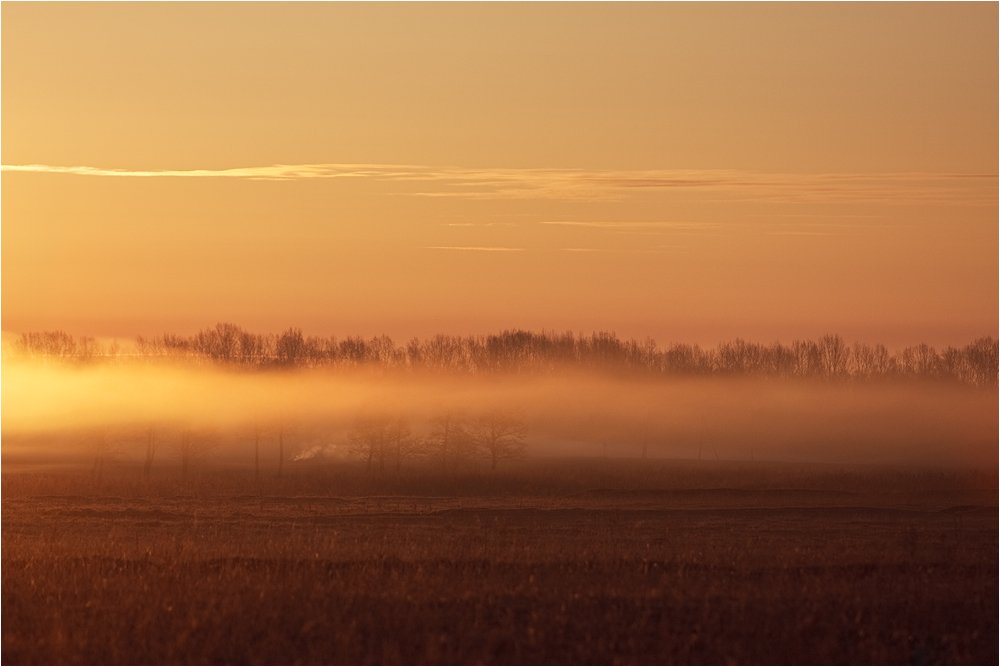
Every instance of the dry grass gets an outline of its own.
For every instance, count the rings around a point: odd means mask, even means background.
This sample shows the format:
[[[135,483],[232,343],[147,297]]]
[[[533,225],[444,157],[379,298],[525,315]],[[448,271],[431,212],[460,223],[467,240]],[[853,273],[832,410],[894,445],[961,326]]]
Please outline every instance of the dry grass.
[[[3,662],[14,663],[975,663],[997,663],[998,540],[995,476],[711,463],[551,462],[497,477],[438,478],[429,473],[374,481],[346,468],[254,485],[241,473],[213,473],[185,485],[167,478],[143,486],[128,470],[99,484],[74,474],[5,474],[3,490]]]

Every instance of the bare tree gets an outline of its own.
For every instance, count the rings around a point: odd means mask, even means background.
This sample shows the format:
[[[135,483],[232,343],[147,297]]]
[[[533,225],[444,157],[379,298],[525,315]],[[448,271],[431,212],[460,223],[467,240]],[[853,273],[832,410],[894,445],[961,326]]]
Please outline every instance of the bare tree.
[[[961,380],[979,386],[985,386],[996,387],[998,383],[998,341],[994,338],[984,337],[976,340],[965,347],[960,353],[960,361],[957,365],[957,377]]]
[[[899,364],[904,372],[915,377],[934,378],[939,375],[941,361],[935,349],[925,344],[905,348],[899,355]]]
[[[102,477],[106,466],[116,449],[109,435],[107,427],[101,426],[92,430],[89,439],[89,449],[93,457],[93,461],[91,471],[92,476],[96,481],[100,481]]]
[[[156,443],[154,435],[154,426],[150,423],[146,429],[145,457],[144,460],[143,473],[144,479],[148,480],[151,475],[151,471],[156,452]]]
[[[301,365],[306,361],[307,355],[307,348],[306,341],[300,329],[294,328],[289,328],[277,339],[276,348],[277,359],[279,364],[291,367]]]
[[[349,433],[349,440],[352,454],[365,461],[367,471],[384,474],[388,466],[392,466],[396,473],[399,473],[405,460],[413,456],[423,444],[413,436],[405,417],[392,417],[382,414],[358,416]]]
[[[182,478],[187,479],[194,467],[203,461],[209,450],[217,445],[211,433],[205,430],[199,430],[189,427],[185,427],[180,430],[175,447],[181,467]]]
[[[846,373],[849,356],[849,349],[846,345],[841,337],[837,335],[825,335],[819,339],[819,350],[823,374],[827,377],[839,377]]]
[[[519,458],[523,456],[525,448],[524,441],[526,434],[526,426],[523,420],[511,411],[495,409],[487,412],[480,416],[473,425],[474,440],[479,449],[490,460],[491,470],[495,470],[500,460]]]
[[[440,463],[442,470],[450,470],[459,466],[474,453],[474,443],[465,420],[458,414],[451,412],[446,412],[433,418],[431,422],[432,428],[430,435],[426,443],[428,452],[432,458]]]
[[[278,460],[277,477],[281,478],[283,474],[283,467],[285,458],[284,449],[284,441],[285,431],[284,422],[279,422],[277,434],[278,442]]]
[[[777,343],[766,345],[738,339],[721,343],[714,349],[678,344],[662,349],[651,340],[620,339],[614,332],[598,332],[588,335],[510,330],[493,335],[464,337],[439,335],[425,340],[413,339],[399,346],[388,337],[325,339],[304,336],[299,328],[290,328],[279,334],[254,334],[234,324],[221,323],[190,336],[166,334],[150,339],[138,337],[134,346],[139,355],[195,358],[236,368],[319,366],[391,368],[406,367],[451,372],[483,373],[532,370],[550,373],[567,366],[663,376],[689,374],[846,379],[903,378],[958,381],[976,386],[995,387],[998,383],[998,344],[995,337],[981,338],[964,347],[936,351],[925,344],[892,353],[882,346],[850,345],[837,335],[826,335],[817,340],[795,340],[790,346]],[[25,332],[12,342],[12,353],[42,360],[78,363],[117,362],[118,344],[106,347],[87,337],[76,338],[62,331]]]
[[[261,439],[263,428],[259,421],[254,421],[252,424],[252,430],[254,442],[254,464],[255,482],[259,483],[261,474],[260,459],[260,451]]]
[[[183,428],[178,437],[177,448],[177,452],[181,467],[182,478],[187,479],[191,469],[196,453],[197,448],[194,437],[190,429]]]
[[[349,433],[349,440],[352,453],[366,462],[366,470],[370,473],[376,470],[382,474],[385,470],[389,420],[382,416],[364,415],[356,419]]]
[[[412,434],[407,421],[405,417],[397,417],[389,422],[386,428],[386,441],[388,452],[392,457],[396,474],[400,472],[403,461],[411,456],[419,447],[420,443]]]

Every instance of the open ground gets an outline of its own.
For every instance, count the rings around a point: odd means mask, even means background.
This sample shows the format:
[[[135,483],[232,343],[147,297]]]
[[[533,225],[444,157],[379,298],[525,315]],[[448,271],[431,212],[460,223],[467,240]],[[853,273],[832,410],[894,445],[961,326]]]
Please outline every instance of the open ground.
[[[426,469],[374,480],[358,466],[341,463],[256,481],[244,471],[206,470],[186,481],[165,472],[145,482],[138,470],[118,469],[98,480],[81,472],[44,470],[5,473],[3,480],[3,661],[8,664],[79,663],[357,663],[978,663],[997,662],[998,535],[996,471],[651,459],[523,460],[498,473],[445,476]]]

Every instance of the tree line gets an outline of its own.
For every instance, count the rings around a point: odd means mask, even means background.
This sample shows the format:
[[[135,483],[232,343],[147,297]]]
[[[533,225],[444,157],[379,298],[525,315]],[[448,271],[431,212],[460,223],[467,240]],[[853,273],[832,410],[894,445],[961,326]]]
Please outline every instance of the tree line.
[[[465,412],[449,411],[435,415],[414,433],[406,416],[382,412],[367,412],[358,414],[342,437],[346,447],[307,444],[316,436],[297,434],[294,425],[283,421],[253,422],[244,429],[226,433],[210,428],[179,424],[172,425],[149,423],[141,426],[95,427],[83,432],[83,442],[90,457],[91,474],[99,480],[109,463],[129,449],[142,456],[142,476],[149,480],[154,467],[171,466],[162,462],[164,448],[183,479],[187,479],[195,468],[203,464],[211,451],[223,445],[252,448],[254,475],[258,482],[268,470],[280,479],[288,463],[332,456],[360,461],[368,474],[380,477],[390,473],[398,475],[406,464],[420,463],[444,473],[453,473],[484,465],[494,472],[503,462],[523,457],[526,452],[527,424],[518,412],[509,409],[491,408],[474,415]]]
[[[521,457],[525,451],[526,424],[515,412],[494,409],[484,412],[472,420],[458,413],[445,413],[432,418],[430,434],[422,437],[413,435],[405,418],[380,415],[370,415],[359,417],[349,433],[350,453],[356,458],[364,461],[368,472],[384,473],[390,469],[398,473],[405,459],[424,458],[444,471],[454,471],[466,466],[477,458],[485,460],[494,471],[502,461]]]
[[[397,345],[389,336],[341,338],[305,336],[300,329],[290,328],[279,334],[255,334],[231,323],[221,323],[188,336],[170,334],[154,337],[136,337],[132,352],[117,344],[103,345],[89,337],[76,338],[61,331],[24,333],[13,341],[14,352],[22,356],[63,359],[83,362],[154,358],[182,359],[245,369],[292,368],[370,368],[435,371],[473,374],[506,373],[544,373],[567,369],[597,370],[668,376],[765,376],[769,377],[950,380],[981,387],[998,387],[998,339],[983,336],[962,347],[949,346],[940,351],[924,343],[892,352],[882,344],[848,343],[838,335],[826,335],[816,340],[764,344],[738,339],[708,349],[688,343],[659,347],[654,340],[620,339],[613,331],[584,334],[508,330],[487,336],[451,336],[442,334]]]

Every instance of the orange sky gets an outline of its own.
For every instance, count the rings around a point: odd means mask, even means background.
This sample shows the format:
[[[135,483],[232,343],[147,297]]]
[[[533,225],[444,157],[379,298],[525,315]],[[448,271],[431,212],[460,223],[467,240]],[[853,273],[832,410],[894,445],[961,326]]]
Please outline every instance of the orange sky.
[[[7,3],[2,8],[2,326],[6,332],[55,328],[104,337],[192,331],[224,319],[266,332],[296,324],[313,335],[479,333],[509,327],[616,331],[624,335],[710,343],[737,336],[769,341],[835,332],[888,344],[959,343],[997,331],[998,10],[996,4],[393,4]]]

